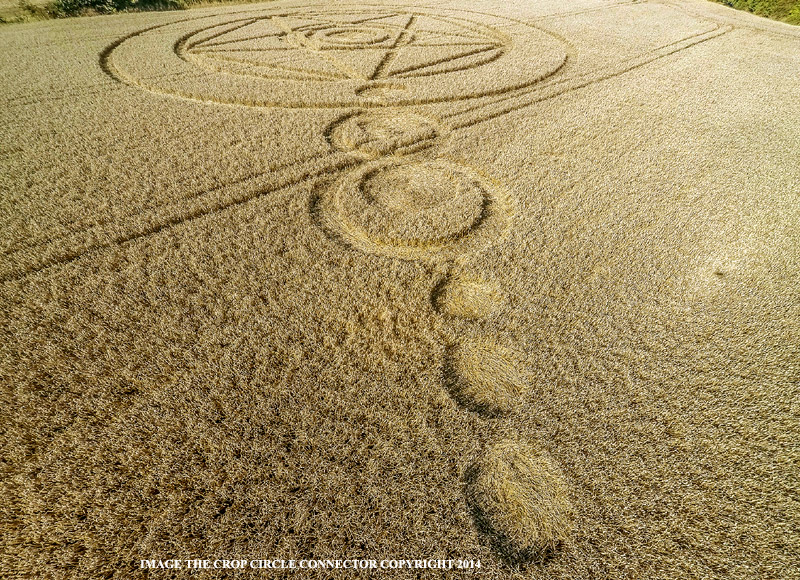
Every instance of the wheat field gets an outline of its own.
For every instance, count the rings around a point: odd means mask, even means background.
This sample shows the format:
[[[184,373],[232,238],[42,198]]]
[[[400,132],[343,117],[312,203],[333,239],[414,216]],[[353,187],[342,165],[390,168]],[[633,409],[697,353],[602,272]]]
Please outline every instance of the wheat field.
[[[0,577],[11,578],[483,577],[493,579],[680,579],[791,580],[800,574],[800,29],[697,0],[630,0],[278,2],[18,24],[0,29],[0,460]],[[144,570],[142,560],[192,559],[464,560],[480,569]]]

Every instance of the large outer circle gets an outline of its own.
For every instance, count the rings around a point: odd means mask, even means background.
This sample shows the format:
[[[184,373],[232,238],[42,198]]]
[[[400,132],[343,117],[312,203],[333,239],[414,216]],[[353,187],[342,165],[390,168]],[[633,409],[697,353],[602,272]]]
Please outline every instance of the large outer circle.
[[[552,35],[527,24],[493,15],[478,17],[471,13],[467,16],[456,11],[400,6],[341,5],[330,7],[315,6],[289,6],[235,12],[212,16],[187,19],[137,32],[114,43],[104,54],[104,69],[119,80],[155,92],[208,102],[273,107],[371,107],[421,104],[461,100],[503,93],[533,84],[557,72],[566,61],[566,51],[562,42]],[[395,15],[425,22],[424,34],[429,38],[441,37],[443,46],[430,46],[419,54],[431,53],[429,63],[436,63],[436,51],[448,57],[447,44],[463,40],[465,53],[473,44],[477,53],[427,66],[395,77],[310,79],[288,73],[283,79],[262,67],[239,62],[225,63],[222,58],[211,59],[196,47],[207,38],[250,21],[289,21],[312,17],[326,22],[357,11],[367,16]],[[403,87],[387,101],[370,98],[370,87],[388,82]],[[310,48],[297,57],[317,56]],[[296,38],[292,37],[287,43],[298,51]],[[392,42],[376,45],[388,50]],[[292,53],[287,51],[286,61],[292,63]],[[482,44],[495,47],[481,52]],[[359,54],[351,53],[346,57],[358,59]]]

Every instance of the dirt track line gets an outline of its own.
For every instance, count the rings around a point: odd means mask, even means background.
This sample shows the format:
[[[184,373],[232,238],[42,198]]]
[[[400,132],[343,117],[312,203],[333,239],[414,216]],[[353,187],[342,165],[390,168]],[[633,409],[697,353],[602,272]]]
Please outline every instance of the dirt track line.
[[[241,38],[233,40],[223,41],[215,43],[207,43],[202,42],[193,47],[199,51],[206,52],[219,47],[237,43],[248,42],[248,41],[257,40],[264,38],[279,38],[285,36],[285,33],[281,32],[281,33],[259,35]]]
[[[259,18],[247,18],[241,21],[235,21],[235,26],[226,27],[222,30],[203,40],[198,40],[193,43],[187,44],[186,48],[190,49],[201,46],[212,40],[253,24],[259,20]]]
[[[154,210],[127,217],[107,228],[100,226],[45,244],[45,251],[35,255],[21,251],[14,255],[18,258],[16,264],[3,265],[0,275],[0,283],[16,281],[58,265],[68,264],[90,253],[114,245],[120,245],[153,235],[189,221],[239,206],[268,194],[280,191],[297,184],[329,175],[362,162],[357,157],[346,153],[333,153],[322,158],[299,164],[277,172],[264,173],[246,183],[233,186],[227,185],[206,195],[197,196],[189,203],[183,200],[158,207]]]
[[[795,26],[781,22],[760,17],[748,12],[730,8],[731,13],[725,17],[720,14],[711,15],[700,13],[683,3],[675,2],[671,0],[649,0],[650,3],[663,5],[683,12],[688,15],[705,20],[713,19],[720,24],[727,24],[737,29],[743,29],[771,35],[777,37],[800,41],[800,27]],[[776,27],[786,26],[787,30],[776,30]],[[724,8],[723,4],[715,8]]]
[[[639,5],[644,4],[639,0],[626,0],[624,1],[588,9],[558,13],[547,15],[532,17],[529,21],[537,22],[542,20],[555,19],[570,16],[574,16],[607,10],[618,7],[630,5]]]
[[[544,85],[525,90],[513,96],[506,95],[486,104],[451,115],[447,119],[456,121],[451,126],[452,130],[469,127],[482,122],[490,120],[522,108],[619,76],[728,33],[734,27],[728,26],[720,26],[714,30],[689,37],[664,46],[638,57],[628,60],[622,68],[608,66],[607,72],[595,71],[575,78],[558,80]],[[472,112],[477,113],[472,117],[468,116]]]
[[[550,87],[575,80],[575,78],[561,78],[538,83],[534,86],[521,88],[499,95],[488,96],[482,99],[475,105],[465,108],[458,112],[445,115],[443,118],[455,118],[469,111],[478,110],[492,104],[506,102],[537,90]],[[653,0],[653,3],[664,5],[704,21],[712,25],[709,30],[660,46],[647,54],[661,51],[690,39],[720,30],[725,27],[724,23],[712,18],[688,10],[684,10],[683,6],[675,4],[669,0]],[[551,31],[540,29],[559,38],[570,50],[566,63],[556,72],[560,72],[562,77],[567,70],[574,65],[568,61],[577,60],[577,52],[568,39]],[[638,5],[643,3],[638,0],[628,0],[626,1],[592,9],[574,12],[576,14],[600,11],[631,4]],[[522,20],[510,17],[503,17],[509,20],[535,28],[539,27],[531,23],[539,20],[535,17],[529,21]],[[648,55],[639,55],[615,65],[616,70],[623,63],[639,59]],[[485,13],[471,10],[461,10],[468,13],[481,14]],[[580,76],[585,77],[598,71],[591,71]],[[616,74],[623,74],[629,70],[621,70]],[[573,13],[561,13],[560,16],[569,15]],[[735,27],[731,27],[724,31],[728,32]],[[548,76],[555,77],[555,73]]]
[[[292,168],[304,163],[310,163],[321,159],[329,153],[325,152],[307,158],[269,167],[268,171],[259,171],[235,179],[223,185],[200,189],[172,203],[191,201],[199,197],[210,195],[224,188],[243,185],[264,175],[278,173]],[[8,250],[1,252],[12,260],[17,253],[31,250],[52,244],[58,243],[68,238],[108,224],[115,218],[109,218],[100,220],[88,226],[66,230],[63,234],[50,238],[37,240],[30,242],[22,242],[12,250]],[[154,211],[165,205],[164,203],[154,203],[144,206],[137,211],[126,215],[123,219],[133,218],[149,211]]]
[[[334,80],[340,80],[350,78],[343,73],[339,74],[328,73],[304,68],[286,65],[282,63],[262,62],[257,60],[233,56],[229,56],[221,53],[217,53],[210,57],[213,60],[217,60],[242,64],[247,64],[277,71],[274,74],[284,71],[304,77],[303,80],[315,80],[319,81]],[[269,78],[275,78],[268,74],[254,74],[254,76]],[[330,59],[323,59],[329,62]]]

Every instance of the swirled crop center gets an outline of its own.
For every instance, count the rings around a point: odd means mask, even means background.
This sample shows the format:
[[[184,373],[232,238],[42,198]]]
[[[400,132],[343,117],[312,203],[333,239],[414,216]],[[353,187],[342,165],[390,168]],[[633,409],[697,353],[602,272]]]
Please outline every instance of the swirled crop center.
[[[153,91],[207,101],[262,106],[320,107],[405,105],[465,99],[499,93],[530,85],[556,72],[566,60],[566,53],[560,41],[539,29],[491,15],[478,22],[455,11],[438,11],[402,6],[317,7],[256,10],[177,22],[137,33],[119,42],[108,54],[108,69],[116,78]],[[384,94],[386,86],[403,88],[387,92],[388,98],[375,99],[376,91]]]
[[[345,180],[337,195],[336,206],[339,214],[352,230],[360,230],[368,238],[384,244],[418,246],[458,239],[476,225],[482,216],[484,199],[482,189],[461,171],[440,162],[431,162],[382,164],[357,173],[354,179]]]

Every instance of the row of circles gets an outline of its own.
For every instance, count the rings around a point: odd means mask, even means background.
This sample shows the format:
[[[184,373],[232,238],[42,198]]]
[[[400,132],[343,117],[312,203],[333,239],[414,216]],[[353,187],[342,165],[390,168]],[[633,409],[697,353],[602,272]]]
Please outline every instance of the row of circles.
[[[159,26],[122,38],[105,52],[104,69],[118,80],[152,91],[200,101],[252,106],[355,107],[359,110],[337,121],[326,133],[332,147],[362,161],[318,197],[313,205],[318,224],[330,237],[360,251],[401,259],[457,263],[505,239],[516,212],[513,198],[504,186],[462,161],[416,156],[448,132],[436,119],[398,107],[471,99],[530,86],[561,69],[567,57],[564,43],[549,33],[510,19],[486,15],[483,23],[452,10],[359,5],[351,7],[298,7],[248,11],[212,18],[198,28],[195,18]],[[512,552],[540,553],[553,547],[567,533],[569,509],[558,470],[546,456],[512,438],[497,442],[476,464],[467,497]],[[444,385],[460,407],[490,417],[509,412],[519,404],[528,386],[515,351],[488,336],[448,346],[443,369]],[[503,302],[502,291],[483,281],[452,277],[434,291],[433,301],[440,314],[469,319],[491,316]]]
[[[328,132],[332,146],[364,157],[364,164],[342,177],[318,202],[323,226],[336,238],[361,251],[404,259],[433,260],[463,264],[467,256],[499,242],[511,226],[513,200],[503,187],[464,164],[440,158],[426,159],[404,154],[417,151],[443,131],[432,118],[406,112],[382,113],[359,112],[338,121]],[[573,514],[562,472],[546,453],[511,436],[494,443],[466,469],[466,497],[479,526],[491,531],[491,544],[504,560],[519,563],[548,556],[570,535]],[[490,419],[514,412],[530,388],[520,353],[494,337],[477,335],[446,346],[442,374],[443,385],[459,407]],[[501,288],[485,279],[451,273],[433,290],[432,302],[437,311],[448,319],[476,320],[493,316],[506,304]]]
[[[351,152],[365,160],[358,168],[348,173],[318,200],[317,207],[321,225],[330,235],[364,252],[411,260],[450,260],[479,251],[503,238],[509,230],[514,212],[513,199],[505,188],[466,164],[442,158],[420,159],[407,154],[423,149],[444,132],[443,127],[430,117],[402,111],[375,113],[363,112],[348,116],[338,122],[328,131],[331,144],[338,149]]]

